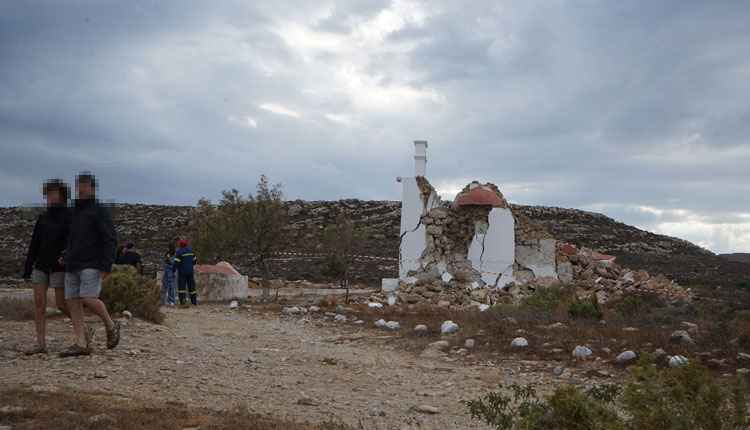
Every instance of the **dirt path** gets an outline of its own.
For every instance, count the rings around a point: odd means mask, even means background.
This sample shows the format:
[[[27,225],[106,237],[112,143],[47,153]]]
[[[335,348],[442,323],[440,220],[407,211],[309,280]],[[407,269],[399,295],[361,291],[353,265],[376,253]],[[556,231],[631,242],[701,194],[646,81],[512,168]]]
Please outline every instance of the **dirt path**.
[[[0,321],[0,380],[3,384],[77,389],[85,391],[108,390],[129,398],[171,400],[223,410],[242,404],[255,412],[312,421],[334,418],[367,429],[460,429],[485,428],[469,419],[461,400],[467,400],[496,387],[499,382],[509,383],[519,379],[544,383],[553,376],[547,372],[525,372],[522,362],[496,366],[468,366],[460,363],[420,358],[411,353],[394,349],[383,336],[387,333],[371,329],[304,318],[281,317],[245,308],[229,311],[225,306],[209,305],[193,309],[170,309],[164,327],[132,319],[123,330],[123,342],[113,351],[103,349],[104,329],[97,324],[97,352],[90,357],[62,359],[53,354],[28,358],[19,353],[32,338],[33,323]],[[49,349],[59,352],[64,346],[72,330],[66,320],[56,319],[49,324]],[[438,408],[439,414],[427,414],[413,410],[419,404]]]

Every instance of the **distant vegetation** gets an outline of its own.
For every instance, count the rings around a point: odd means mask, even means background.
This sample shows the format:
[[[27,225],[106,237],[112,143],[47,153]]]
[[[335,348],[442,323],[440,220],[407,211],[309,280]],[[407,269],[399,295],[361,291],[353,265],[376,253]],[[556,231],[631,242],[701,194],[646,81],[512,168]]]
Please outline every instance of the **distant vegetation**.
[[[706,369],[696,365],[689,365],[678,368],[659,370],[645,358],[634,371],[631,378],[623,386],[606,385],[585,389],[570,385],[564,385],[557,388],[549,395],[539,395],[532,385],[504,387],[465,403],[473,418],[481,420],[499,430],[688,430],[723,430],[746,429],[750,424],[747,408],[748,390],[747,384],[738,378],[729,383],[718,383]]]

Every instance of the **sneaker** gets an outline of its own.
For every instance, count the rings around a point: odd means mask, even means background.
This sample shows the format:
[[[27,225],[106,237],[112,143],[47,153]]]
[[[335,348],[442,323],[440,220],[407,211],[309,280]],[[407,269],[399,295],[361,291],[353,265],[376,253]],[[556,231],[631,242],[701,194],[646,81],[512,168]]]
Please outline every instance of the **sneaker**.
[[[25,351],[24,354],[29,356],[31,355],[42,354],[46,354],[47,352],[46,347],[40,346],[36,346],[35,348]]]
[[[115,348],[118,344],[120,340],[120,322],[115,320],[112,330],[107,330],[107,349],[111,349]]]
[[[84,330],[86,344],[86,348],[90,350],[92,345],[95,334],[95,329],[89,325],[85,327],[85,332]]]
[[[90,349],[82,347],[77,344],[73,344],[65,350],[59,353],[59,357],[70,357],[85,356],[90,355]]]

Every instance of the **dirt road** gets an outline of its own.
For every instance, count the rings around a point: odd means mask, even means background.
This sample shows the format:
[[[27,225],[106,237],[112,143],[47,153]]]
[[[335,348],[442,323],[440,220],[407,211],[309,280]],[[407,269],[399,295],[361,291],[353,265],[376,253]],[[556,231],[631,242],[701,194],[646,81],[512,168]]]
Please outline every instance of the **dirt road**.
[[[133,319],[123,329],[123,340],[119,347],[111,351],[104,349],[104,328],[97,323],[97,350],[91,357],[62,359],[51,353],[45,356],[27,357],[20,353],[32,340],[33,322],[0,321],[0,381],[5,385],[68,388],[86,391],[108,390],[128,398],[170,400],[217,409],[228,409],[238,405],[246,406],[252,411],[314,422],[334,418],[364,429],[460,429],[485,428],[470,419],[461,403],[497,386],[498,382],[509,383],[519,379],[544,383],[553,376],[547,371],[527,371],[522,363],[510,361],[495,366],[467,365],[442,359],[431,360],[394,348],[387,338],[387,333],[364,327],[330,322],[310,317],[282,317],[243,307],[233,310],[217,304],[191,309],[169,309],[165,325],[160,326]],[[50,322],[49,350],[62,350],[72,333],[68,321],[58,318]],[[415,411],[420,404],[437,408],[437,414]]]

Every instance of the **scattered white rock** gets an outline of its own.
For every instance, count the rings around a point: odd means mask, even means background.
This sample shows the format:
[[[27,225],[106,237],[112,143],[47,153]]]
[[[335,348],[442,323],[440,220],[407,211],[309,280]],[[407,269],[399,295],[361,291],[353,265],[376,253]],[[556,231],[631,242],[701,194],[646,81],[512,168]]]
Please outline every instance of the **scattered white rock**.
[[[513,339],[511,343],[511,347],[516,348],[523,348],[528,347],[529,343],[528,343],[527,339],[526,339],[522,337],[518,337]]]
[[[585,346],[579,345],[574,348],[574,349],[572,353],[573,357],[580,360],[584,360],[590,357],[593,353],[591,349]]]
[[[466,339],[464,345],[466,349],[473,349],[475,346],[475,340],[473,339]]]
[[[615,362],[620,365],[625,365],[633,363],[637,358],[637,354],[633,351],[629,350],[626,350],[621,353],[616,357]]]
[[[420,335],[425,335],[429,332],[429,328],[425,325],[424,324],[420,324],[416,326],[415,325],[414,330],[415,334]]]
[[[553,369],[553,373],[554,375],[559,377],[560,376],[564,373],[565,369],[565,368],[561,366],[558,366]]]
[[[746,362],[750,362],[750,354],[749,354],[741,352],[737,354],[737,360],[739,361]]]
[[[676,330],[671,334],[670,338],[670,342],[680,344],[693,344],[694,342],[690,335],[687,331],[683,330]]]
[[[444,322],[443,322],[441,326],[441,333],[444,334],[450,334],[458,332],[460,326],[452,321],[448,320]]]
[[[376,321],[375,320],[374,325],[379,328],[384,328],[386,325],[387,324],[385,320],[384,319],[380,319]]]
[[[127,319],[132,319],[133,316],[131,312],[127,310],[126,310],[122,312],[122,316]]]
[[[669,358],[668,365],[673,368],[682,366],[687,365],[689,361],[688,360],[687,358],[681,355],[676,355]]]
[[[368,305],[369,308],[376,308],[378,309],[383,308],[383,304],[382,303],[374,302],[369,302]]]
[[[490,306],[486,304],[480,304],[479,307],[478,306],[480,312],[484,312],[491,308],[490,307]]]
[[[294,307],[285,307],[282,309],[282,313],[286,315],[296,315],[301,313],[302,312],[300,308],[296,306],[292,306]]]
[[[385,324],[385,328],[395,331],[400,329],[400,325],[399,322],[393,321],[389,321]]]
[[[439,414],[440,410],[436,407],[428,405],[419,405],[414,408],[414,410],[421,413],[432,414]]]
[[[362,320],[357,320],[353,322],[353,324],[360,325],[364,324],[364,321]]]
[[[321,308],[317,306],[311,306],[307,309],[312,313],[316,313],[321,311]]]
[[[343,322],[347,321],[347,317],[346,316],[341,314],[337,314],[334,318],[335,321],[338,322]]]
[[[235,309],[239,307],[239,302],[237,300],[233,300],[229,305],[230,310],[231,309]]]
[[[396,295],[394,294],[389,294],[387,298],[388,305],[391,306],[395,305],[397,300]]]
[[[453,278],[453,276],[447,271],[442,274],[441,278],[444,283],[450,283],[450,282]]]

